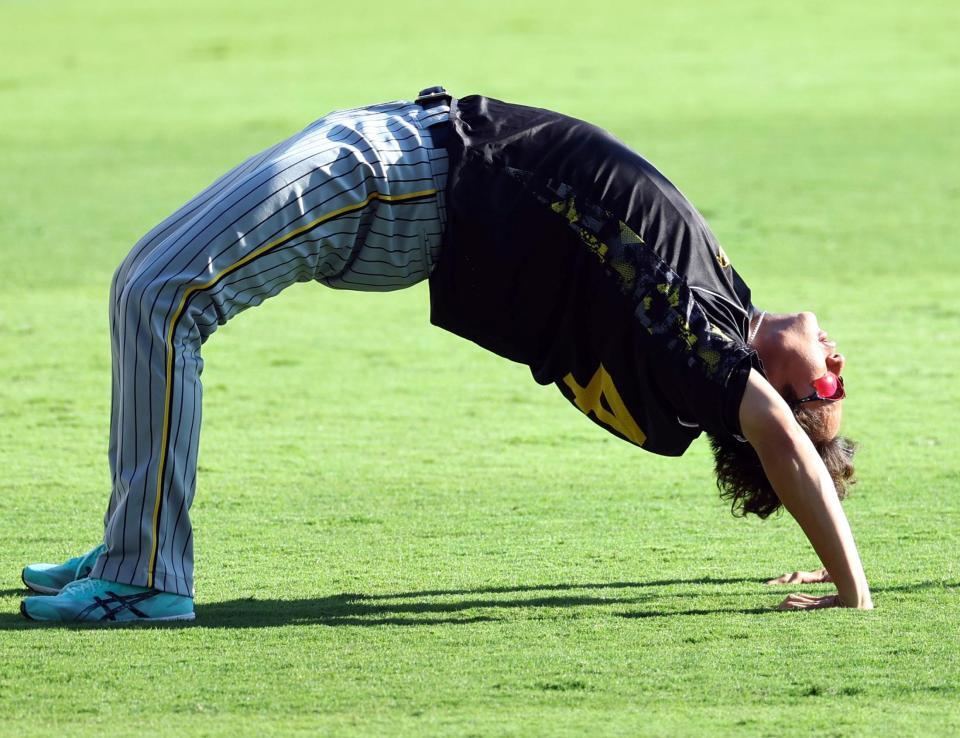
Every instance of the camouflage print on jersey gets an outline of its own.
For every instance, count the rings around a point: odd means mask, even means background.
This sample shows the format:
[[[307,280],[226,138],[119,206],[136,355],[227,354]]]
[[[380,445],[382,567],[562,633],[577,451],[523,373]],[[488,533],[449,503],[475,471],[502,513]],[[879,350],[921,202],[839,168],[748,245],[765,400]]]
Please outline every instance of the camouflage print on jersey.
[[[678,349],[685,352],[688,364],[701,363],[705,374],[714,378],[727,376],[742,357],[728,350],[732,339],[711,322],[693,298],[685,280],[658,258],[652,249],[644,248],[643,238],[612,213],[578,196],[570,185],[550,180],[538,182],[532,174],[515,169],[506,169],[510,175],[522,181],[528,191],[553,212],[563,217],[587,250],[617,283],[621,292],[632,297],[636,305],[635,317],[651,336],[662,336],[670,350]],[[726,255],[720,250],[723,259],[729,267]]]

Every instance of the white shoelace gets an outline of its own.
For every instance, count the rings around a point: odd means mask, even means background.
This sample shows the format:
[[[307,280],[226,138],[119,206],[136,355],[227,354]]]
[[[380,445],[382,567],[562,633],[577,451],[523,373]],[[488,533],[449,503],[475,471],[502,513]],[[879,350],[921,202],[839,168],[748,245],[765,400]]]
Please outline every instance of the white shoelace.
[[[91,589],[97,586],[93,583],[100,581],[87,578],[75,580],[67,584],[61,589],[60,594],[66,593],[69,590],[70,595],[83,595],[90,589]]]
[[[79,559],[74,572],[75,579],[80,578],[82,569],[91,561],[89,560],[98,558],[101,551],[102,546],[97,546],[81,557]],[[90,568],[92,571],[92,564]]]

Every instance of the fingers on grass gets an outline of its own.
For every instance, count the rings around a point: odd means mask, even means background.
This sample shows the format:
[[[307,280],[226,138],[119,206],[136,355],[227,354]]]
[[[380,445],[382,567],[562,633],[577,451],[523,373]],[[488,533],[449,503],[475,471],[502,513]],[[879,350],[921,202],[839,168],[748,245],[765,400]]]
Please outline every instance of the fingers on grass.
[[[793,572],[784,574],[779,577],[766,581],[766,585],[790,584],[799,583],[803,583],[802,572]]]
[[[798,571],[784,574],[779,577],[766,581],[767,585],[786,584],[827,583],[833,581],[824,567],[813,571]]]
[[[778,606],[777,610],[802,610],[817,609],[838,606],[838,601],[836,596],[825,596],[827,597],[814,596],[801,593],[793,593],[784,599]]]

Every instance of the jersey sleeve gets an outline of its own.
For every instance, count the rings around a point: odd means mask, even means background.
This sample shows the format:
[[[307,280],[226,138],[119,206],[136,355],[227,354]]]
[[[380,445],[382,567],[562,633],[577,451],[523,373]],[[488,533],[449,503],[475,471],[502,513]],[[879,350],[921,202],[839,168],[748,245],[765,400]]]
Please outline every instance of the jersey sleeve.
[[[652,331],[649,336],[649,379],[655,391],[663,396],[676,412],[678,423],[703,430],[715,435],[743,438],[739,420],[739,409],[751,369],[762,369],[755,352],[736,339],[723,335],[716,326],[712,325],[693,300],[685,300],[681,286],[675,293],[679,301],[675,307],[656,298],[651,300],[649,295],[641,300],[644,310],[639,319],[644,328]]]
[[[620,281],[619,292],[630,314],[619,321],[622,328],[609,338],[615,344],[602,350],[609,357],[626,345],[635,358],[629,363],[632,371],[639,371],[644,404],[661,408],[656,421],[649,419],[651,433],[656,434],[656,424],[679,424],[693,430],[703,430],[716,435],[740,437],[739,408],[750,371],[761,366],[755,351],[746,345],[739,333],[710,319],[710,311],[700,302],[699,292],[690,288],[685,278],[675,272],[651,249],[627,243],[622,239],[609,239],[605,257],[607,273]]]

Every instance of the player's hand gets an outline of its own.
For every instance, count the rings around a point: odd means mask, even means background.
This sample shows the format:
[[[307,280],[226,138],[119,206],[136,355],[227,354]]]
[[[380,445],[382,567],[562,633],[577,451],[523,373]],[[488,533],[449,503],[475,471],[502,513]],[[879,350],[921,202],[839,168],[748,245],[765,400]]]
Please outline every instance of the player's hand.
[[[824,567],[814,571],[795,571],[767,581],[766,585],[785,584],[831,583],[832,580],[828,571]]]
[[[844,606],[838,595],[815,596],[799,593],[793,593],[783,600],[778,606],[777,610],[805,610]]]

